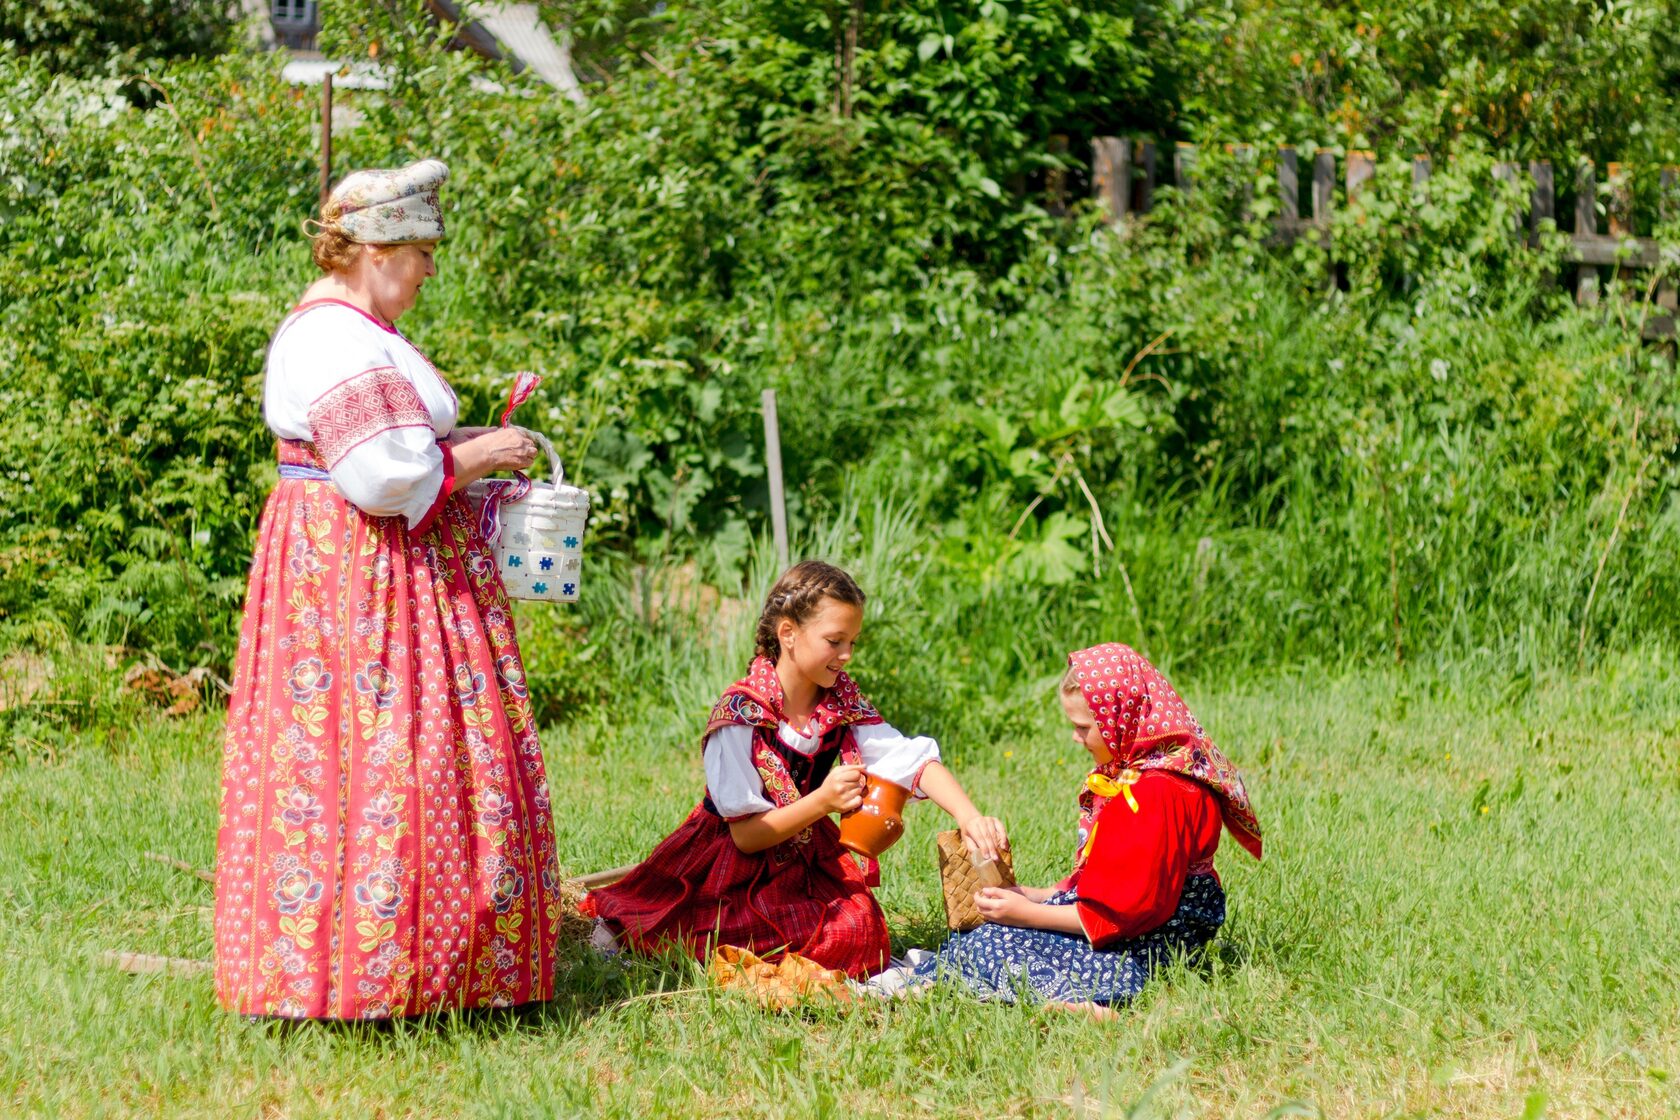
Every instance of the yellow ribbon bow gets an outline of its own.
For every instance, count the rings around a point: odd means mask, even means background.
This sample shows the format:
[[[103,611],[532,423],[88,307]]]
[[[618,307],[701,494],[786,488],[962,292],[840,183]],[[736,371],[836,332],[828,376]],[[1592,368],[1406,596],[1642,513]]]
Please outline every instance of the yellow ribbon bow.
[[[1141,777],[1140,772],[1132,767],[1121,772],[1117,781],[1099,773],[1091,773],[1086,780],[1086,787],[1099,797],[1112,798],[1118,795],[1123,796],[1130,809],[1135,813],[1139,811],[1139,807],[1130,787]]]

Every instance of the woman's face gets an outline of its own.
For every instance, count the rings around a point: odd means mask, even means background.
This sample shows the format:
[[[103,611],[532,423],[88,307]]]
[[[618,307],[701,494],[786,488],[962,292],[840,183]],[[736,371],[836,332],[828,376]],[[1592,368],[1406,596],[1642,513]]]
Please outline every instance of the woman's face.
[[[436,242],[424,242],[373,248],[363,254],[363,275],[375,313],[389,323],[395,323],[400,316],[413,307],[424,282],[436,273],[434,258]]]
[[[1100,729],[1082,692],[1060,692],[1060,701],[1065,714],[1072,726],[1074,742],[1090,753],[1095,763],[1100,766],[1113,761],[1114,755],[1102,737]]]
[[[778,624],[777,633],[781,645],[780,660],[791,659],[795,668],[820,688],[832,688],[838,675],[850,660],[862,626],[862,613],[859,606],[824,597],[815,612],[801,624],[785,618]]]

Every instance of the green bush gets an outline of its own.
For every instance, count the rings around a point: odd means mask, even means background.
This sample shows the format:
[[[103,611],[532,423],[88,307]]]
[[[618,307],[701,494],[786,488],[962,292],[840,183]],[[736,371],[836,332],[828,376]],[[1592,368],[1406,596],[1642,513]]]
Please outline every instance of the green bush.
[[[334,138],[341,170],[437,155],[453,168],[442,274],[403,326],[459,387],[466,422],[489,422],[513,368],[536,368],[550,379],[522,418],[553,433],[571,472],[597,494],[591,537],[601,582],[637,586],[682,563],[728,598],[757,595],[767,574],[759,390],[779,389],[791,515],[812,549],[868,558],[882,612],[870,623],[898,676],[879,685],[929,716],[1003,727],[1062,650],[1104,637],[1134,640],[1166,663],[1225,668],[1316,660],[1485,655],[1532,667],[1675,633],[1675,393],[1661,352],[1638,343],[1639,305],[1608,298],[1609,315],[1576,312],[1552,278],[1558,258],[1512,241],[1512,194],[1491,195],[1489,156],[1468,143],[1417,193],[1404,163],[1386,161],[1358,206],[1340,206],[1330,257],[1313,243],[1279,250],[1235,213],[1242,188],[1271,174],[1208,151],[1193,199],[1167,191],[1149,223],[1111,232],[1085,207],[1052,219],[1030,189],[1050,132],[1106,132],[1155,111],[1189,80],[1180,51],[1201,31],[1148,8],[1136,19],[1054,7],[861,9],[848,116],[833,106],[835,12],[725,5],[584,25],[580,48],[604,52],[586,112],[533,83],[442,49],[401,10],[349,6],[328,39],[388,60],[392,90],[344,95],[361,122]],[[0,54],[0,433],[14,457],[0,476],[0,620],[151,650],[172,664],[225,666],[258,511],[274,472],[258,401],[267,335],[312,274],[299,226],[314,202],[315,98],[280,81],[277,60],[234,55],[155,68],[150,108],[130,107],[116,78],[74,78]],[[533,609],[523,632],[558,717],[599,705],[617,688],[687,695],[660,666],[715,647],[696,621],[599,591],[572,612]],[[963,83],[996,99],[971,117],[946,111]],[[1097,84],[1098,70],[1130,59],[1128,82]]]

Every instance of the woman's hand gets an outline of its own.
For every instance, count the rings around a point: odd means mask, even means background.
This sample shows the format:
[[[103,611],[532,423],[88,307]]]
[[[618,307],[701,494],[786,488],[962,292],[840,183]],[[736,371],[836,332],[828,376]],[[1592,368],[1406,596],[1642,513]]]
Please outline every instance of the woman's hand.
[[[494,428],[484,434],[451,445],[450,452],[453,460],[455,488],[459,490],[497,471],[526,469],[534,462],[538,451],[535,441],[521,428]]]
[[[512,470],[523,470],[529,468],[535,461],[538,451],[535,441],[522,429],[509,427],[493,429],[468,441],[467,446],[484,449],[486,465],[493,471]]]
[[[481,427],[469,426],[467,427],[457,427],[451,431],[447,438],[452,447],[482,436],[496,430],[492,427]]]
[[[976,814],[958,827],[963,840],[972,854],[983,860],[997,860],[1008,846],[1007,836],[1003,825],[998,818]]]
[[[815,795],[820,798],[826,813],[845,813],[857,808],[862,803],[865,790],[865,772],[863,767],[854,765],[837,765],[831,771]]]
[[[1032,920],[1036,913],[1037,905],[1025,896],[1020,888],[984,887],[975,896],[976,907],[985,921],[1009,926],[1034,927],[1038,924]]]

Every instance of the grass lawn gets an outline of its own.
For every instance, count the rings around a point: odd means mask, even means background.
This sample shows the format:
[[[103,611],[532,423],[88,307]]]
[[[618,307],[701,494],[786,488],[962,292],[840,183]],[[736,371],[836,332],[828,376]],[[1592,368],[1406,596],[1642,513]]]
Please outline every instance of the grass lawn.
[[[903,1004],[775,1017],[704,988],[698,968],[574,964],[552,1006],[391,1026],[252,1026],[216,1010],[208,977],[127,977],[95,962],[112,947],[207,959],[211,944],[208,885],[140,858],[149,849],[208,864],[213,857],[221,720],[213,716],[92,730],[56,754],[0,761],[0,1113],[22,1115],[339,1117],[604,1115],[897,1116],[1257,1116],[1648,1117],[1680,1113],[1680,691],[1663,656],[1627,656],[1585,677],[1544,678],[1514,689],[1471,675],[1365,672],[1326,683],[1313,676],[1259,678],[1221,687],[1184,681],[1189,705],[1245,771],[1266,831],[1268,859],[1258,866],[1228,841],[1218,859],[1230,896],[1230,918],[1206,967],[1167,976],[1113,1024],[942,994]],[[575,724],[545,733],[563,864],[576,873],[633,860],[683,817],[701,786],[696,737],[704,714],[682,711],[615,728]],[[1045,698],[1043,729],[1018,741],[945,745],[976,800],[1010,824],[1023,882],[1059,877],[1070,854],[1073,792],[1084,770]],[[942,929],[931,835],[944,819],[923,805],[911,812],[909,837],[885,859],[883,900],[900,944],[930,944]]]

